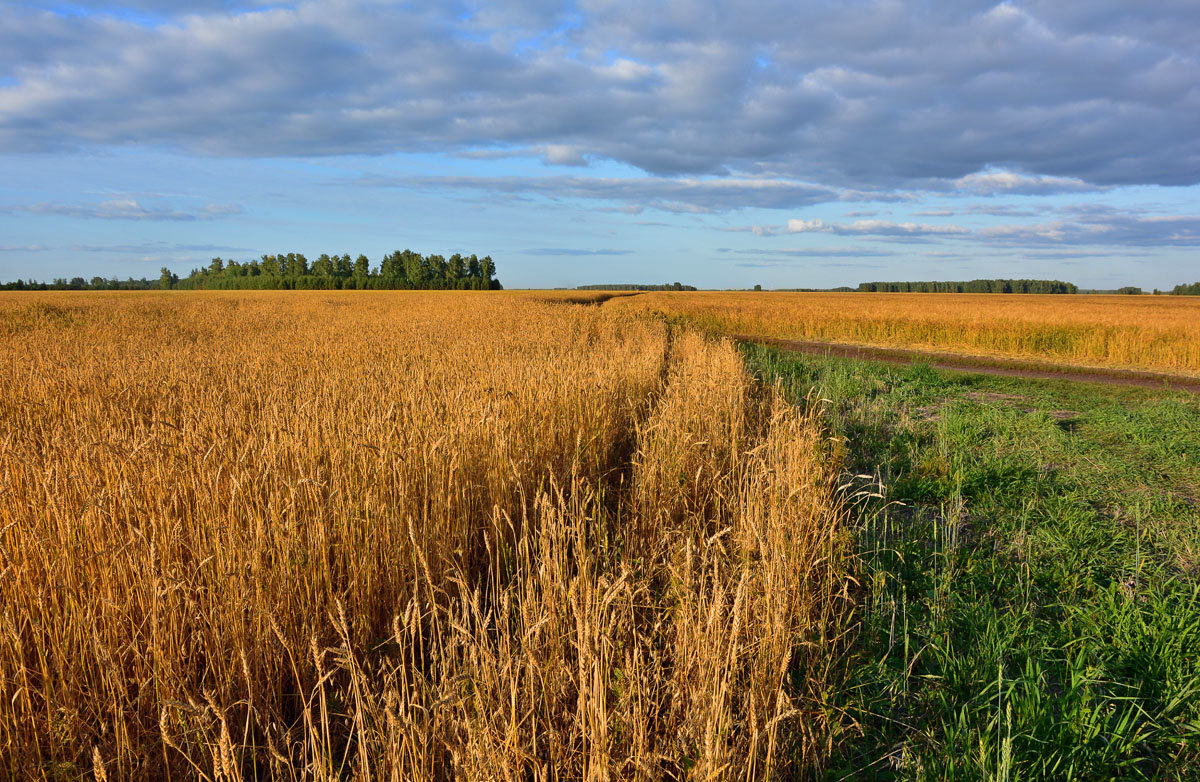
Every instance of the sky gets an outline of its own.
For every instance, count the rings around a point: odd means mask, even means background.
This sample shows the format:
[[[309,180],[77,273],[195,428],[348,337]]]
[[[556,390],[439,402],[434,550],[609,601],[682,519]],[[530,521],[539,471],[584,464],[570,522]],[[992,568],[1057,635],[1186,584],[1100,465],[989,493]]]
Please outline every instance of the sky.
[[[434,1],[335,0],[291,3],[220,0],[188,3],[133,0],[123,3],[0,2],[0,280],[158,276],[161,266],[182,274],[215,256],[245,260],[276,252],[367,254],[375,264],[390,251],[491,254],[506,287],[566,287],[591,283],[679,281],[701,287],[829,287],[875,280],[1058,278],[1089,288],[1164,288],[1200,279],[1200,4],[1193,0],[1035,0],[995,4],[970,0],[737,0]]]

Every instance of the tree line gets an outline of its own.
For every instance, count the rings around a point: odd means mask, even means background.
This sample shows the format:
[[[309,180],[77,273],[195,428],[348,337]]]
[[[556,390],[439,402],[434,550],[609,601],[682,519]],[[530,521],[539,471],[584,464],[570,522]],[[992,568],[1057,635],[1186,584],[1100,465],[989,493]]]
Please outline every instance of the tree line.
[[[424,255],[406,249],[385,256],[378,267],[372,266],[368,258],[361,254],[353,261],[348,253],[340,256],[323,254],[311,262],[301,253],[263,255],[260,259],[242,262],[214,257],[207,266],[195,269],[182,278],[163,266],[158,280],[142,279],[58,278],[50,283],[19,280],[0,285],[5,290],[129,290],[294,289],[298,290],[351,289],[488,290],[501,289],[493,259],[488,256],[454,254],[447,258],[440,255]]]
[[[1196,282],[1189,284],[1182,284],[1175,286],[1171,293],[1173,295],[1200,295],[1200,282]]]
[[[1054,280],[1002,279],[978,279],[969,281],[863,282],[856,288],[860,292],[906,292],[929,293],[990,293],[1049,294],[1073,294],[1079,292],[1075,284]]]
[[[187,277],[180,279],[163,268],[159,288],[194,289],[377,289],[496,290],[503,287],[495,277],[496,267],[491,257],[465,256],[456,253],[448,258],[440,255],[424,255],[407,249],[384,256],[378,267],[372,267],[368,258],[361,254],[352,261],[349,253],[340,256],[323,254],[311,263],[302,253],[264,255],[259,259],[243,263],[214,258],[207,267],[193,270]]]

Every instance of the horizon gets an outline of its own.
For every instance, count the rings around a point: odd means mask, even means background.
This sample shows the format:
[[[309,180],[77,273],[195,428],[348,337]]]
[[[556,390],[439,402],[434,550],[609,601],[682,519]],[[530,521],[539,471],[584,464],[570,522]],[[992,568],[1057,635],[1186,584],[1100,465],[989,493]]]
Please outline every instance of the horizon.
[[[0,144],[0,281],[157,277],[161,266],[183,276],[217,256],[245,260],[303,246],[305,254],[363,252],[373,261],[406,245],[423,253],[492,255],[506,288],[572,288],[606,279],[675,280],[704,289],[832,288],[882,280],[1061,279],[1087,290],[1162,289],[1197,281],[1200,234],[1200,66],[1196,54],[1200,7],[1179,3],[1010,2],[867,2],[843,6],[758,0],[733,6],[689,0],[662,6],[615,2],[399,3],[353,0],[283,3],[204,0],[185,7],[155,0],[59,2],[0,2]]]

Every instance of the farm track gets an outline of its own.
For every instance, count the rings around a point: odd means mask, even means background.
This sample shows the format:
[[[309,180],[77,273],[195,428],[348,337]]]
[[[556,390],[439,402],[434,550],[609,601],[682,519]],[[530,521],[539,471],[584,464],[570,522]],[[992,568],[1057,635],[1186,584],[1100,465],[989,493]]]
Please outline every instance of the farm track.
[[[915,360],[924,360],[936,369],[971,373],[1041,379],[1050,379],[1186,391],[1200,394],[1200,378],[1184,375],[1091,367],[984,356],[827,342],[792,340],[730,333],[730,338],[743,342],[753,342],[795,352],[898,364],[910,363]]]

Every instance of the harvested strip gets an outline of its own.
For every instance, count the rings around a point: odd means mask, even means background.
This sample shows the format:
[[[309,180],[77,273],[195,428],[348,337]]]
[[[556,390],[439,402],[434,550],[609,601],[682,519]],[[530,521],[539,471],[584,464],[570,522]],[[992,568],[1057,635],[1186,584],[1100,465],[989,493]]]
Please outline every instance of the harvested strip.
[[[936,369],[1039,379],[1053,379],[1187,391],[1200,394],[1200,378],[1182,375],[1067,365],[971,355],[826,342],[793,340],[733,334],[731,338],[744,342],[755,342],[791,351],[814,355],[823,355],[898,364],[910,363],[915,360],[923,360]]]

